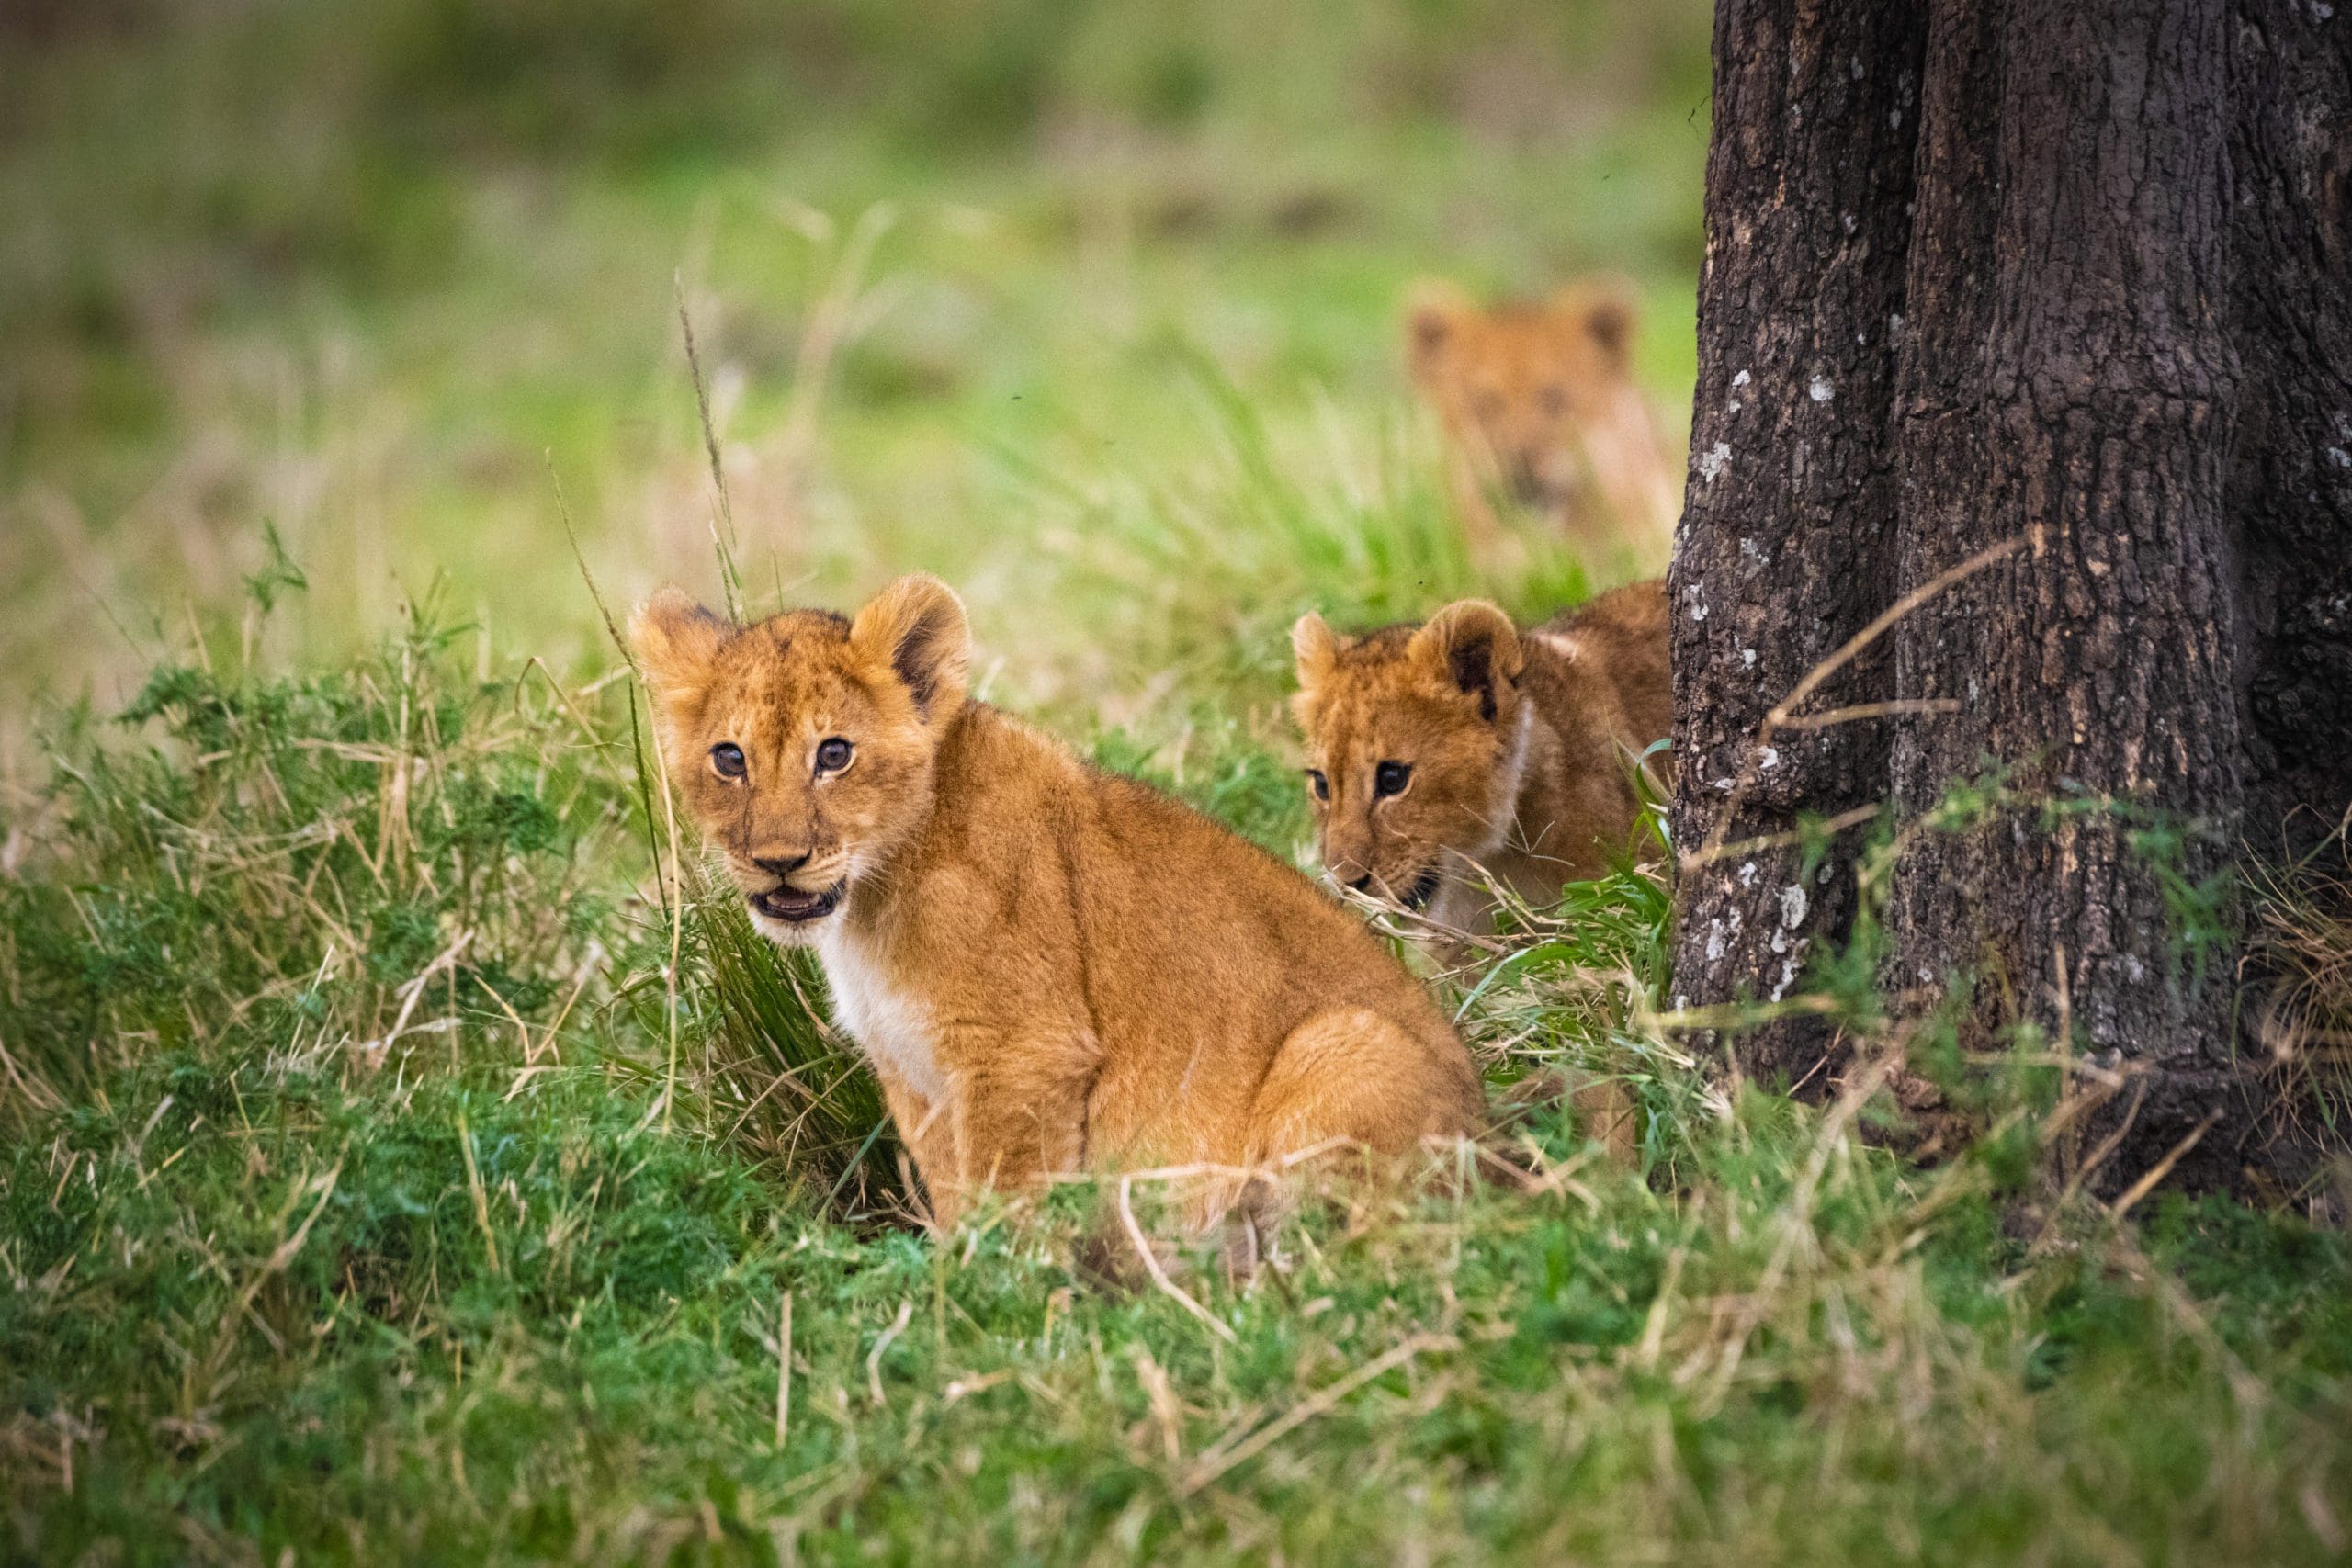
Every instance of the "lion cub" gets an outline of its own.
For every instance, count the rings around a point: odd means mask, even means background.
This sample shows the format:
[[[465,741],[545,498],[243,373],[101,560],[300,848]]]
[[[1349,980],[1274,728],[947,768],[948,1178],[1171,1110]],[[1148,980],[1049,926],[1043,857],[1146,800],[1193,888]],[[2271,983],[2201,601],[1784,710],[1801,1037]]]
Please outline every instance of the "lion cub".
[[[1481,545],[1492,545],[1501,535],[1488,491],[1501,489],[1587,544],[1621,543],[1645,553],[1664,544],[1679,512],[1680,487],[1648,405],[1630,370],[1634,309],[1629,291],[1612,281],[1588,280],[1568,286],[1545,301],[1481,308],[1452,285],[1427,281],[1416,288],[1407,323],[1413,381],[1438,415],[1447,440],[1449,476],[1465,524]]]
[[[741,627],[667,589],[639,612],[631,629],[676,787],[708,840],[723,852],[759,930],[779,943],[815,947],[839,1021],[869,1058],[942,1224],[952,1224],[980,1186],[1020,1189],[1056,1174],[1185,1162],[1253,1167],[1340,1138],[1396,1156],[1430,1135],[1468,1136],[1482,1125],[1483,1086],[1463,1045],[1418,984],[1358,923],[1292,870],[1202,817],[1136,783],[1096,771],[1029,726],[967,697],[968,626],[959,599],[937,580],[912,575],[891,585],[851,618],[804,609]]]
[[[1555,901],[1565,882],[1600,874],[1629,839],[1639,807],[1627,760],[1671,731],[1665,583],[1654,580],[1618,589],[1523,635],[1492,604],[1468,600],[1444,607],[1421,626],[1400,626],[1343,639],[1311,612],[1293,630],[1299,690],[1292,702],[1305,741],[1323,862],[1336,880],[1393,904],[1428,911],[1439,925],[1466,931],[1489,911],[1480,870],[1539,908]]]

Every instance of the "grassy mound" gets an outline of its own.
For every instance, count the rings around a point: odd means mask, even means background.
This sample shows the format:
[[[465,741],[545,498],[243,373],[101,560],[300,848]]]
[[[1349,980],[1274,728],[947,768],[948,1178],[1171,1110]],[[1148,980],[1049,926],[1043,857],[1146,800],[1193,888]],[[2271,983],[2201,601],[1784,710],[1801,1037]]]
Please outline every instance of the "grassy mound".
[[[159,671],[131,711],[64,736],[32,858],[0,887],[0,1011],[10,1145],[0,1160],[0,1426],[10,1548],[44,1561],[731,1559],[1531,1560],[2332,1561],[2352,1473],[2352,1251],[2341,1236],[2223,1202],[2154,1202],[2124,1226],[2041,1190],[2012,1138],[1922,1171],[1863,1142],[1866,1093],[1816,1112],[1730,1085],[1655,1033],[1663,890],[1641,867],[1575,889],[1454,993],[1496,1086],[1510,1159],[1411,1198],[1318,1190],[1249,1282],[1197,1253],[1170,1280],[1211,1321],[1150,1284],[1105,1285],[1083,1264],[1116,1200],[1078,1186],[934,1240],[905,1226],[870,1094],[801,1005],[810,980],[746,939],[727,900],[695,900],[636,765],[621,685],[560,691],[536,670],[483,682],[423,625],[347,675],[287,679],[216,656]],[[1643,1108],[1642,1171],[1609,1169],[1562,1109],[1557,1074],[1619,1073]],[[1263,764],[1231,739],[1183,787],[1250,821]]]

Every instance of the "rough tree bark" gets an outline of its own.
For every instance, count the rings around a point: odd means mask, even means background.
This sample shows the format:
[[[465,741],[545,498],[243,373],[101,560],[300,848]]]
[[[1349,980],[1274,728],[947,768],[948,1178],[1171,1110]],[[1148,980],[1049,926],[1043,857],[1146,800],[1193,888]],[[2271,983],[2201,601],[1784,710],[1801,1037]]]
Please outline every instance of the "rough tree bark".
[[[1707,164],[1707,240],[1691,464],[1670,574],[1680,786],[1671,823],[1676,843],[1696,852],[1679,886],[1678,1004],[1786,998],[1817,942],[1840,940],[1852,913],[1853,882],[1833,862],[1804,877],[1800,846],[1741,847],[1793,831],[1803,813],[1830,818],[1885,795],[1885,733],[1874,725],[1762,734],[1767,712],[1883,607],[1893,561],[1895,473],[1889,457],[1895,368],[1889,325],[1900,309],[1923,13],[1907,5],[1826,6],[1786,0],[1724,0],[1716,16],[1713,137]],[[1766,1081],[1804,1078],[1822,1055],[1826,1036],[1810,1016],[1782,1018],[1744,1036],[1743,1056]],[[1821,694],[1829,705],[1873,691],[1884,661],[1869,657],[1842,671]]]
[[[2231,1035],[2233,954],[2209,960],[2203,987],[2185,983],[2176,890],[2225,866],[2238,845],[2305,847],[2334,828],[2352,790],[2352,26],[2304,0],[1929,0],[1925,6],[1832,7],[1816,0],[1718,0],[1715,102],[1690,491],[1672,573],[1679,728],[1677,1001],[1695,1006],[1770,1000],[1796,987],[1791,963],[1846,938],[1854,909],[1850,864],[1835,852],[1814,883],[1797,880],[1793,850],[1712,851],[1891,799],[1908,824],[1996,761],[2022,804],[1964,833],[1908,833],[1888,907],[1890,988],[1915,1009],[1967,982],[1974,1031],[2028,1020],[2137,1075],[2109,1116],[2130,1128],[2108,1177],[2126,1181],[2205,1126],[2183,1176],[2211,1185],[2295,1154],[2263,1145],[2262,1076]],[[1851,633],[1979,551],[2015,538],[2019,549],[1927,597],[1831,682],[1777,716],[1772,705]],[[1737,1038],[1739,1057],[1762,1077],[1826,1085],[1838,1076],[1834,1041],[1786,1017]],[[2190,825],[2181,854],[2162,865],[2132,844],[2133,825]],[[1810,729],[1804,716],[1882,702],[1894,710]]]
[[[2240,438],[2224,508],[2238,530],[2240,676],[2247,762],[2247,842],[2256,852],[2304,853],[2339,824],[2352,789],[2352,17],[2309,0],[2237,0],[2230,41],[2234,188],[2231,325],[2245,370]]]
[[[2174,872],[2193,886],[2218,870],[2242,801],[2222,499],[2237,369],[2223,331],[2227,0],[2077,0],[2066,6],[1939,6],[1931,29],[1906,304],[1897,457],[1904,478],[1897,581],[1907,588],[2007,538],[2028,546],[1926,602],[1894,628],[1897,700],[1955,705],[1895,725],[1892,779],[1900,813],[1913,819],[1996,758],[2023,801],[1964,832],[1913,836],[1891,879],[1892,977],[1927,1005],[1951,985],[1973,983],[1973,1033],[2031,1018],[2111,1066],[2128,1055],[2144,1073],[2116,1108],[2161,1155],[2208,1117],[2254,1116],[2230,1069],[2225,975],[2192,976],[2156,869],[2131,840],[2152,820],[2190,826]]]

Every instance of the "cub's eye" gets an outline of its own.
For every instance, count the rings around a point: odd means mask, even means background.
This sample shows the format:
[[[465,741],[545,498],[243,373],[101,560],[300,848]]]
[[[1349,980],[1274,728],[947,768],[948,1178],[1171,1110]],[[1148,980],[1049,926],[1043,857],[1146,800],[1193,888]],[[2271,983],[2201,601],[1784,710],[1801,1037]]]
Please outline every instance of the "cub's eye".
[[[1374,777],[1374,792],[1376,797],[1390,797],[1400,794],[1406,789],[1411,775],[1411,767],[1406,763],[1386,760],[1378,764]]]
[[[720,743],[712,748],[709,754],[713,768],[722,778],[740,779],[746,774],[746,761],[741,748],[732,743]]]
[[[1325,773],[1318,770],[1306,770],[1306,777],[1311,789],[1317,801],[1328,801],[1329,797],[1329,781]]]
[[[821,740],[815,752],[816,770],[820,774],[840,772],[849,764],[853,755],[852,744],[839,736]]]

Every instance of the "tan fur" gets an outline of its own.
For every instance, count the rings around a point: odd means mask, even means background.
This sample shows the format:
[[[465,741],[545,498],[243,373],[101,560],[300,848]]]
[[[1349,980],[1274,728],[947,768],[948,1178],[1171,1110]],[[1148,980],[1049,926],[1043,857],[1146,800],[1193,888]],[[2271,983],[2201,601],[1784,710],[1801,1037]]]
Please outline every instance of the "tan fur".
[[[1293,707],[1305,737],[1313,800],[1325,866],[1336,879],[1392,904],[1424,906],[1438,927],[1470,931],[1491,918],[1487,875],[1539,908],[1556,900],[1564,882],[1600,875],[1628,843],[1640,805],[1630,776],[1636,757],[1671,729],[1665,583],[1654,580],[1617,590],[1522,635],[1496,606],[1475,600],[1446,606],[1421,626],[1402,626],[1344,639],[1311,613],[1293,628],[1299,688]],[[1618,1163],[1633,1163],[1635,1126],[1633,1102],[1620,1083],[1607,1078],[1582,1084],[1571,1097],[1580,1124],[1594,1131]],[[1404,790],[1383,798],[1375,791],[1383,761],[1410,765]]]
[[[1486,543],[1500,533],[1488,493],[1498,488],[1535,507],[1584,544],[1618,543],[1646,553],[1664,543],[1679,508],[1679,482],[1629,363],[1635,312],[1629,289],[1612,280],[1590,279],[1566,287],[1546,301],[1482,308],[1450,285],[1427,281],[1416,288],[1407,323],[1409,364],[1416,385],[1438,414],[1447,439],[1450,478],[1466,525]]]
[[[1638,808],[1628,758],[1671,731],[1664,583],[1654,580],[1618,590],[1523,634],[1493,605],[1472,600],[1447,606],[1422,626],[1396,626],[1358,637],[1340,637],[1312,614],[1293,629],[1300,689],[1294,700],[1311,772],[1327,780],[1328,798],[1314,798],[1324,861],[1334,878],[1396,903],[1421,903],[1442,923],[1466,929],[1487,907],[1480,869],[1539,907],[1555,901],[1564,882],[1600,874],[1628,841]],[[1383,761],[1411,768],[1403,793],[1377,799],[1374,782]]]
[[[637,616],[632,634],[656,705],[664,751],[685,808],[726,859],[765,935],[816,948],[842,1024],[869,1056],[942,1223],[951,1224],[980,1186],[1023,1189],[1050,1175],[1174,1163],[1261,1164],[1338,1138],[1394,1157],[1431,1135],[1469,1135],[1482,1124],[1484,1093],[1466,1052],[1419,987],[1358,923],[1287,866],[1148,787],[1091,769],[1041,732],[966,696],[968,637],[962,605],[942,583],[916,576],[896,582],[851,619],[798,610],[741,629],[667,590]],[[722,778],[711,752],[722,741],[741,749],[745,777]],[[820,773],[822,742],[837,736],[854,748],[847,766]],[[803,921],[787,917],[834,891],[838,906]]]

